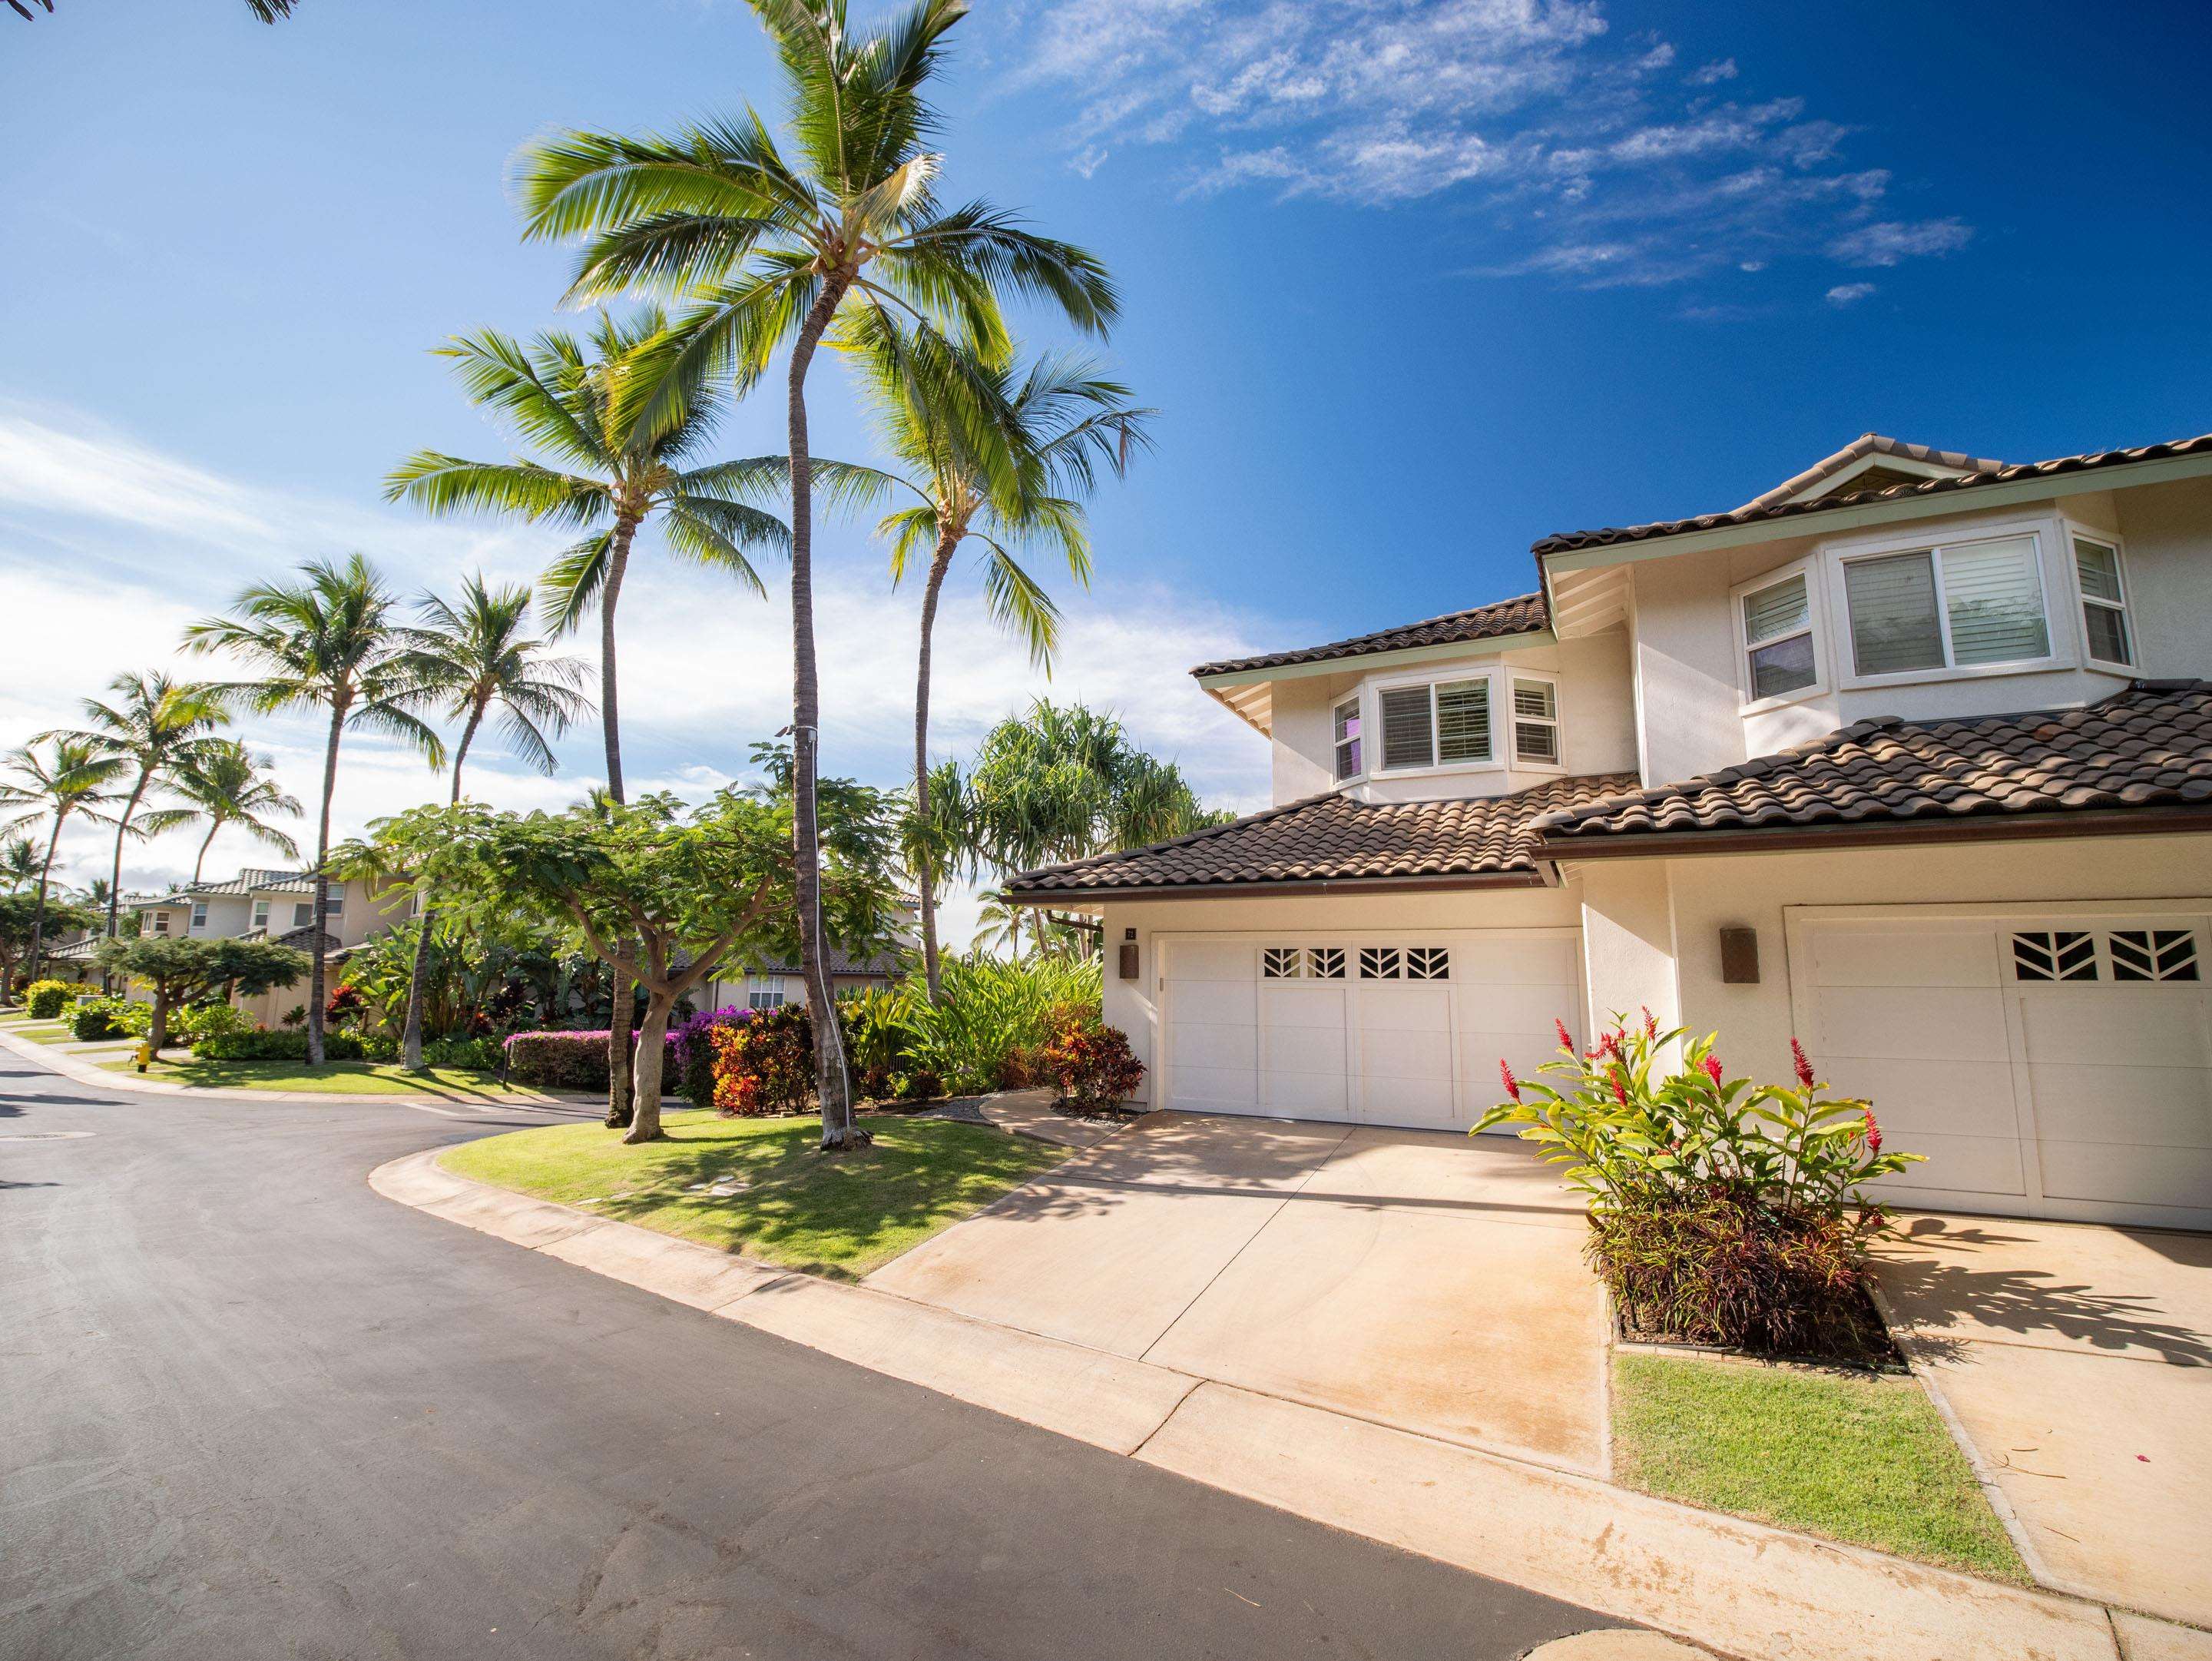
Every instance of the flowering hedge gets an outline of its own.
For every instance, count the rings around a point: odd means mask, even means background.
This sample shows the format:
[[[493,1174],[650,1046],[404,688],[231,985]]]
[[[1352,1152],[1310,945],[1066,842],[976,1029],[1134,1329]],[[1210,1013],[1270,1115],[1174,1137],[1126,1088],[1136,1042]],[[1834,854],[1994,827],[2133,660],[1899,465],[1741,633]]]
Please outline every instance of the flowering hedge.
[[[1924,1157],[1887,1150],[1870,1103],[1827,1095],[1803,1049],[1792,1040],[1795,1088],[1730,1077],[1715,1050],[1716,1037],[1662,1031],[1647,1011],[1639,1027],[1620,1018],[1587,1050],[1578,1050],[1563,1023],[1557,1025],[1561,1055],[1539,1069],[1556,1082],[1519,1079],[1501,1062],[1507,1100],[1485,1114],[1476,1130],[1512,1123],[1590,1200],[1590,1256],[1632,1326],[1648,1332],[1771,1351],[1847,1354],[1863,1348],[1870,1319],[1866,1289],[1869,1250],[1888,1220],[1862,1188]],[[1668,1056],[1680,1043],[1683,1065],[1672,1068]]]
[[[506,1039],[504,1046],[508,1081],[534,1087],[589,1092],[606,1090],[611,1083],[607,1053],[611,1031],[536,1031],[514,1033]],[[664,1056],[664,1080],[675,1078],[677,1063],[672,1037]]]

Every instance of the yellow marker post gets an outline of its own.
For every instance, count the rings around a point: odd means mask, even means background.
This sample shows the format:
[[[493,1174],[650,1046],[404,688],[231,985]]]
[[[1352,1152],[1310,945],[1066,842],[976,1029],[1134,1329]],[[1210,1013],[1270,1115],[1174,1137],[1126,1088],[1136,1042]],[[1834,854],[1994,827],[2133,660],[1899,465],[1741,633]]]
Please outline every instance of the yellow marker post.
[[[136,1059],[137,1071],[141,1074],[148,1072],[153,1052],[150,1043],[142,1040],[137,1050]]]

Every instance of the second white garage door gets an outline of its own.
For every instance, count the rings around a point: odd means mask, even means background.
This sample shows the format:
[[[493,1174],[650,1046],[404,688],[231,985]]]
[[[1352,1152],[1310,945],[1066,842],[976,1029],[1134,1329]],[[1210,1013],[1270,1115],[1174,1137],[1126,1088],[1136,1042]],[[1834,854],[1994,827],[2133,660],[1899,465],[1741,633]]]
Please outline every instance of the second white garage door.
[[[1465,1129],[1499,1098],[1498,1062],[1504,1058],[1524,1076],[1555,1054],[1554,1018],[1580,1032],[1582,1001],[1577,932],[1570,929],[1373,935],[1324,934],[1160,935],[1161,1101],[1174,1109],[1440,1129]]]
[[[2212,1222],[2212,917],[2185,907],[2124,911],[2075,905],[2045,914],[1911,908],[1810,909],[1792,917],[1790,960],[1797,1028],[1838,1090],[1872,1099],[1892,1146],[1928,1157],[1887,1184],[1903,1203],[2057,1218],[2204,1228]]]

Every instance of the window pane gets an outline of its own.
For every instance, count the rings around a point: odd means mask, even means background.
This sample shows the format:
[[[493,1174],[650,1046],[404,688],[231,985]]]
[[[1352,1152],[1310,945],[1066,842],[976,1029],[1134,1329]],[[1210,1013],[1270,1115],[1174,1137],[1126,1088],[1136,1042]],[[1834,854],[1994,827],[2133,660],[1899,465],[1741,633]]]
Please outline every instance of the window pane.
[[[2073,544],[2081,593],[2087,598],[2118,603],[2122,599],[2117,554],[2113,548],[2077,538]]]
[[[1960,666],[2040,658],[2049,654],[2049,639],[2042,602],[2034,538],[2021,537],[1942,550],[1942,575],[1954,663]]]
[[[2084,605],[2084,617],[2092,658],[2108,663],[2132,665],[2125,616],[2118,607],[2092,603]]]
[[[1812,636],[1808,631],[1771,645],[1754,648],[1749,654],[1753,697],[1760,698],[1779,696],[1814,685],[1817,678]]]
[[[1801,575],[1743,597],[1745,636],[1747,643],[1753,645],[1805,629],[1810,621],[1805,580]]]
[[[1923,551],[1850,562],[1844,569],[1855,664],[1861,674],[1877,674],[1942,666],[1942,633],[1936,614],[1932,556]]]
[[[1487,761],[1492,757],[1487,680],[1438,685],[1436,691],[1437,755],[1441,762]]]
[[[1516,680],[1514,684],[1514,704],[1516,715],[1547,720],[1555,719],[1554,690],[1549,682]]]
[[[1559,761],[1558,729],[1554,725],[1522,721],[1516,723],[1516,754],[1517,759],[1549,764]]]
[[[1337,707],[1334,713],[1334,730],[1335,777],[1339,782],[1356,776],[1362,771],[1362,749],[1358,700],[1354,699]]]
[[[1383,740],[1382,767],[1391,769],[1431,765],[1434,760],[1431,739],[1431,692],[1427,686],[1388,690],[1378,696]]]

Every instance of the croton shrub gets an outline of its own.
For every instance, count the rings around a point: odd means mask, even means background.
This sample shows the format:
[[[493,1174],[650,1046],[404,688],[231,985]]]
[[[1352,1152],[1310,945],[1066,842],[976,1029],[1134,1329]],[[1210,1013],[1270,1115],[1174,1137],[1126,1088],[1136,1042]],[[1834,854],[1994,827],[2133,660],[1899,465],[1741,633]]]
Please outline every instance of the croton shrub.
[[[1869,1102],[1831,1095],[1795,1039],[1793,1085],[1761,1085],[1729,1074],[1716,1052],[1717,1036],[1662,1031],[1647,1012],[1639,1025],[1618,1018],[1589,1050],[1578,1050],[1561,1022],[1559,1055],[1525,1081],[1500,1063],[1507,1099],[1488,1111],[1475,1129],[1515,1125],[1589,1202],[1589,1256],[1633,1330],[1772,1353],[1855,1354],[1865,1347],[1869,1247],[1889,1226],[1885,1213],[1863,1193],[1865,1184],[1923,1158],[1887,1148]]]
[[[816,1080],[812,1023],[804,1005],[787,1004],[776,1009],[756,1013],[749,1020],[712,1026],[707,1035],[714,1050],[713,1105],[722,1116],[773,1116],[804,1112],[813,1098]]]
[[[1118,1107],[1141,1086],[1146,1068],[1133,1055],[1126,1032],[1088,1017],[1066,1018],[1037,1057],[1042,1070],[1058,1089],[1062,1098],[1081,1110],[1096,1110]]]

